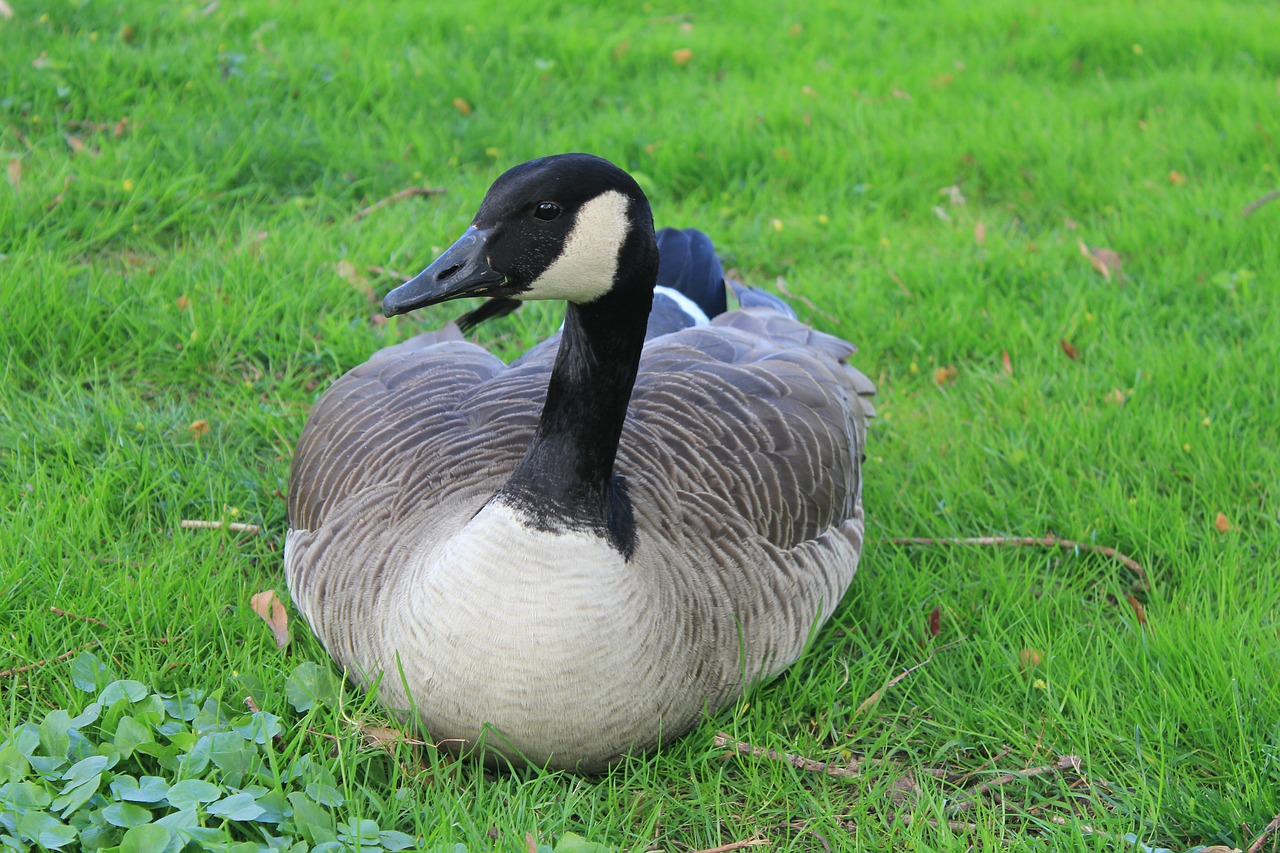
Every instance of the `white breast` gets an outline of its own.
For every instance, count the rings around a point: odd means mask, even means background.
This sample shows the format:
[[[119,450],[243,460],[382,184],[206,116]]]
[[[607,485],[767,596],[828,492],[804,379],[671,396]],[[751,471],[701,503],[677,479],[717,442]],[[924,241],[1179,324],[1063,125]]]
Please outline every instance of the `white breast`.
[[[536,763],[546,762],[556,744],[574,743],[586,732],[617,731],[600,749],[622,748],[640,735],[661,710],[655,705],[658,683],[646,683],[646,672],[656,678],[667,668],[659,661],[636,662],[637,649],[661,648],[665,613],[641,604],[657,596],[604,540],[585,532],[552,533],[528,527],[518,510],[495,500],[478,513],[456,536],[423,552],[401,577],[408,580],[402,595],[384,602],[387,617],[378,622],[385,627],[382,694],[393,707],[409,708],[408,692],[434,738],[473,740],[487,727],[486,743],[506,744]],[[415,673],[409,692],[398,676],[400,671]]]

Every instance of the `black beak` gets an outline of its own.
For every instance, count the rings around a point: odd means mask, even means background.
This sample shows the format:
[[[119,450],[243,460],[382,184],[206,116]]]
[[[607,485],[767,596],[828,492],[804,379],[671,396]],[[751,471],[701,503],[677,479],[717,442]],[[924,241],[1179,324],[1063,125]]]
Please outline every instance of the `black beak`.
[[[462,297],[491,295],[506,283],[505,277],[491,268],[485,256],[486,247],[491,231],[472,226],[449,248],[418,275],[388,293],[383,302],[383,315],[394,316],[419,308]]]

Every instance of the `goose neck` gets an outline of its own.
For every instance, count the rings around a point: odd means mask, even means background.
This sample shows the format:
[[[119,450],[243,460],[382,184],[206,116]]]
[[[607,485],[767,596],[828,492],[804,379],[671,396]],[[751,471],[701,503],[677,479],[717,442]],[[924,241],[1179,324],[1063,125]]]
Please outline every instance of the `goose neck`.
[[[653,294],[651,286],[619,289],[587,304],[568,303],[562,335],[539,424],[526,455],[497,496],[518,506],[539,528],[549,530],[592,529],[611,540],[625,555],[631,548],[630,511],[623,484],[614,478],[613,467],[641,354]]]

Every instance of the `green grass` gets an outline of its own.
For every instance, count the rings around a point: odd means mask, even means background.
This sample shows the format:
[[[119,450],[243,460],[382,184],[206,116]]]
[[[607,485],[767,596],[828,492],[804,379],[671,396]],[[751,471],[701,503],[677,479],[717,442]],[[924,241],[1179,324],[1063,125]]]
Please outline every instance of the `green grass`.
[[[873,10],[858,4],[707,3],[701,12],[645,4],[322,4],[224,0],[220,3],[16,4],[0,35],[0,249],[0,670],[36,662],[96,640],[118,673],[164,688],[224,689],[234,703],[245,677],[261,682],[259,704],[289,721],[288,749],[329,754],[347,784],[373,780],[354,812],[437,843],[516,849],[572,831],[624,850],[704,848],[761,835],[779,850],[848,849],[986,849],[1037,842],[1050,849],[1118,849],[1124,834],[1179,850],[1204,842],[1245,847],[1280,806],[1280,201],[1241,218],[1242,207],[1280,185],[1280,11],[1274,3],[909,3]],[[453,316],[456,305],[376,325],[377,304],[334,271],[340,261],[413,273],[465,225],[491,179],[514,162],[566,149],[598,152],[638,174],[660,223],[703,227],[745,280],[808,297],[807,320],[859,343],[857,363],[881,389],[866,471],[869,543],[854,587],[801,664],[658,755],[632,758],[603,780],[530,772],[495,777],[428,756],[431,773],[410,777],[361,744],[348,721],[374,712],[344,705],[298,721],[281,688],[297,662],[326,660],[299,620],[284,654],[247,605],[252,592],[283,585],[280,559],[289,458],[309,406],[332,380],[379,348]],[[885,795],[900,772],[947,765],[987,776],[1049,762],[1079,754],[1088,786],[1056,774],[1013,785],[963,815],[977,830],[948,828],[953,789],[926,776],[910,809],[891,809]],[[1145,626],[1127,602],[1128,572],[1102,556],[1035,549],[912,548],[885,542],[889,536],[1052,535],[1119,548],[1146,567]],[[83,701],[64,662],[0,679],[6,728]],[[755,744],[824,760],[870,755],[899,762],[849,782],[778,763],[724,757],[711,743],[718,729]],[[512,354],[559,323],[555,309],[543,305],[480,332]],[[178,529],[185,517],[262,523],[257,538]],[[445,196],[404,200],[354,222],[355,211],[412,184],[446,186]],[[1124,275],[1107,282],[1080,253],[1079,241],[1121,253]],[[862,714],[855,709],[890,677],[961,637]],[[1018,664],[1024,648],[1045,656],[1030,672]],[[50,606],[105,621],[106,627],[52,613]],[[367,273],[379,296],[393,282]],[[963,206],[939,190],[958,185]]]

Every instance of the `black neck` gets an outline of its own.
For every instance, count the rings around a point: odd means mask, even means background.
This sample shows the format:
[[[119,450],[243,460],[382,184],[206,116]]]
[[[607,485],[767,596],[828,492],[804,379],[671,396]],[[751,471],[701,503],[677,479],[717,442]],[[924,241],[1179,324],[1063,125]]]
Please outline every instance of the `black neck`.
[[[568,304],[562,336],[539,425],[525,457],[497,495],[521,506],[543,530],[591,529],[608,538],[626,557],[635,545],[625,485],[613,475],[613,466],[642,349],[653,296],[652,285],[628,287],[622,281],[614,291],[586,305]]]

